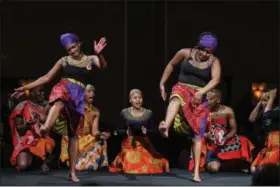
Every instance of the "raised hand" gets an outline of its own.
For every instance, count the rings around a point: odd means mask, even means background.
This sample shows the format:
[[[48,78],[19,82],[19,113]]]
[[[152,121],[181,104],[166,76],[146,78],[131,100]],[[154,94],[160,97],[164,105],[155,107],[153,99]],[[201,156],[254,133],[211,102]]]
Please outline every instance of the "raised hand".
[[[106,39],[107,38],[103,37],[99,40],[98,44],[95,40],[94,43],[94,51],[96,55],[97,53],[97,55],[101,53],[101,51],[105,48],[106,44],[107,46]]]
[[[16,98],[16,99],[22,96],[25,92],[25,91],[24,87],[20,87],[15,89],[14,88],[14,92],[11,96],[11,98]]]

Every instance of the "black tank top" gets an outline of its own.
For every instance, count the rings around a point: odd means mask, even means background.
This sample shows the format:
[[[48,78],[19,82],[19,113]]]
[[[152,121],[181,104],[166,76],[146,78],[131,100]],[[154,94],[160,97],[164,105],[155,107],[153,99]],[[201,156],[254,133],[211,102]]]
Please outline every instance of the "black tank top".
[[[63,71],[62,73],[64,78],[69,78],[74,79],[85,84],[86,84],[86,81],[90,73],[90,69],[89,71],[86,67],[79,67],[69,64],[68,57],[63,57],[62,59],[65,64],[63,67]],[[88,62],[92,64],[90,61]]]
[[[206,86],[211,79],[211,69],[213,60],[213,56],[210,56],[208,60],[205,62],[202,63],[208,63],[208,67],[203,69],[196,67],[193,65],[192,65],[190,61],[196,58],[194,58],[194,57],[196,50],[193,50],[192,48],[191,53],[189,58],[184,60],[181,64],[181,70],[179,76],[178,82],[189,84],[197,86],[202,87]]]

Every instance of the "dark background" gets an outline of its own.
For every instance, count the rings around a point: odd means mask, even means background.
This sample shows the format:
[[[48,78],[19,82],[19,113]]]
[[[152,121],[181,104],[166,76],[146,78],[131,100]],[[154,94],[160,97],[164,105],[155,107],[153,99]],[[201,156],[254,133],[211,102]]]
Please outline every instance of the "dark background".
[[[15,2],[3,1],[1,7],[1,52],[5,57],[1,64],[1,103],[3,107],[7,106],[8,95],[18,84],[19,78],[36,78],[45,74],[61,56],[67,55],[59,41],[60,35],[66,32],[73,32],[80,36],[83,43],[82,47],[85,53],[91,53],[93,49],[93,40],[97,40],[103,36],[107,37],[108,45],[104,51],[104,55],[108,62],[108,68],[104,70],[93,70],[92,77],[92,82],[97,88],[95,104],[101,111],[101,128],[114,127],[118,126],[119,114],[122,109],[128,106],[128,93],[131,88],[140,88],[144,94],[144,106],[154,112],[156,124],[163,119],[167,105],[161,100],[159,90],[159,81],[166,65],[176,52],[182,48],[191,47],[196,44],[199,34],[205,31],[210,31],[216,34],[218,38],[218,48],[215,55],[220,59],[223,70],[223,80],[220,87],[224,95],[224,102],[235,110],[240,134],[246,134],[253,140],[252,125],[247,121],[251,108],[251,82],[257,82],[278,83],[279,73],[279,7],[278,2],[212,2],[168,1],[129,1],[57,2]],[[153,141],[156,148],[170,159],[172,165],[176,166],[178,156],[180,152],[180,147],[185,147],[185,141],[172,135],[169,140],[164,140],[155,134]],[[1,114],[4,122],[5,140],[9,142],[9,127],[6,121],[7,112],[2,110]],[[169,93],[178,76],[179,67],[171,76],[166,86]],[[59,79],[59,77],[46,87],[46,99],[51,88]],[[108,149],[110,154],[110,147],[120,146],[120,141],[112,141]],[[110,160],[114,159],[114,153]]]

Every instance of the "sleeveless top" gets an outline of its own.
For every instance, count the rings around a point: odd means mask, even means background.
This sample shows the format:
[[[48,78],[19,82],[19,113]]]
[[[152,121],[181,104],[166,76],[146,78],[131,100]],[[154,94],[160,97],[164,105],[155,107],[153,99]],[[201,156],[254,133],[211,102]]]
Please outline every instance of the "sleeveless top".
[[[208,63],[208,67],[206,68],[201,69],[193,65],[192,62],[195,62],[195,55],[197,51],[196,49],[191,49],[191,51],[190,55],[188,59],[184,59],[182,63],[181,64],[181,70],[179,76],[178,82],[189,84],[201,87],[204,87],[211,79],[211,69],[214,59],[212,54],[207,61],[200,63]]]
[[[62,60],[65,64],[65,66],[63,66],[63,71],[62,73],[64,78],[69,78],[74,79],[85,84],[86,84],[86,81],[90,73],[90,69],[89,71],[86,67],[78,67],[70,64],[69,61],[70,61],[69,56],[65,56],[67,57],[63,57]],[[89,59],[87,64],[89,64],[91,65],[92,63]]]

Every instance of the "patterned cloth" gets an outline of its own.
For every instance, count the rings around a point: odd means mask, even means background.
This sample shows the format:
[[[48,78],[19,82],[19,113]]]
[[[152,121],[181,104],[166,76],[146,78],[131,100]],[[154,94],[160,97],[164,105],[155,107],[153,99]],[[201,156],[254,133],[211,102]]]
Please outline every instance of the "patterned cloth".
[[[274,132],[269,132],[266,140],[265,147],[260,151],[252,164],[252,166],[258,167],[264,164],[270,163],[279,165],[280,164],[279,161],[279,139],[280,131],[272,131]]]
[[[79,145],[79,151],[78,158],[76,164],[76,169],[79,170],[95,170],[99,168],[99,167],[103,167],[108,166],[107,149],[107,145],[106,141],[101,139],[96,136],[91,135],[91,126],[93,122],[94,118],[94,114],[93,112],[94,108],[91,106],[86,105],[84,121],[80,121],[84,124],[83,125],[79,125],[79,129],[77,130],[79,141],[78,139]],[[61,145],[61,153],[60,158],[63,163],[69,161],[68,148],[68,137],[64,135],[62,138]]]
[[[66,119],[69,125],[71,132],[77,134],[76,130],[77,130],[79,122],[84,115],[85,101],[85,85],[82,83],[73,79],[67,78],[68,79],[63,79],[53,87],[49,98],[49,103],[52,104],[56,101],[58,100],[62,100],[64,102],[65,106],[65,111],[64,111],[67,118],[68,119]]]
[[[199,87],[191,85],[181,83],[177,83],[172,89],[172,93],[170,99],[170,100],[176,96],[179,100],[181,107],[180,111],[179,112],[175,117],[174,124],[174,130],[179,133],[183,133],[185,134],[189,133],[193,133],[197,135],[203,136],[206,129],[207,123],[207,119],[210,111],[209,109],[207,100],[203,97],[203,102],[199,106],[195,107],[192,105],[192,101],[196,92],[200,89]]]
[[[151,126],[152,116],[152,111],[150,110],[144,109],[144,114],[140,117],[134,117],[131,113],[131,108],[126,108],[121,113],[121,118],[126,127],[130,127],[132,135],[127,137],[123,140],[121,152],[117,156],[109,169],[110,172],[120,172],[138,174],[161,173],[169,171],[169,164],[167,160],[160,156],[160,154],[156,152],[150,141],[147,136],[143,135],[141,131],[142,126],[147,127],[148,131]]]
[[[55,145],[54,141],[50,138],[49,137],[43,138],[39,137],[39,136],[36,132],[36,128],[39,128],[36,123],[36,119],[39,118],[45,118],[45,114],[43,106],[41,106],[30,101],[23,101],[17,105],[11,114],[10,118],[9,119],[9,123],[11,128],[11,132],[13,141],[14,150],[10,159],[11,164],[14,166],[16,165],[16,159],[19,153],[24,150],[28,149],[32,154],[39,157],[43,160],[45,160],[47,154],[51,153]],[[20,136],[16,129],[15,124],[15,118],[19,115],[26,119],[25,120],[28,126],[29,130],[27,130],[24,136]]]
[[[135,174],[143,174],[160,173],[169,172],[169,165],[168,161],[160,156],[156,151],[147,137],[143,136],[129,136],[125,138],[122,144],[122,150],[117,156],[109,169],[110,172],[121,172]]]
[[[227,119],[223,118],[219,118],[213,119],[209,118],[208,129],[208,134],[211,136],[210,141],[203,138],[202,141],[202,150],[200,162],[200,171],[204,171],[205,164],[209,162],[213,161],[213,158],[220,160],[226,160],[239,159],[247,161],[252,163],[252,155],[251,153],[255,146],[245,137],[236,135],[230,139],[225,142],[222,146],[220,144],[221,138],[229,132],[229,127],[227,123]],[[194,161],[195,160],[191,159],[189,165],[189,170],[192,171],[194,167]],[[209,152],[213,155],[207,153]],[[208,155],[208,160],[207,158]]]

